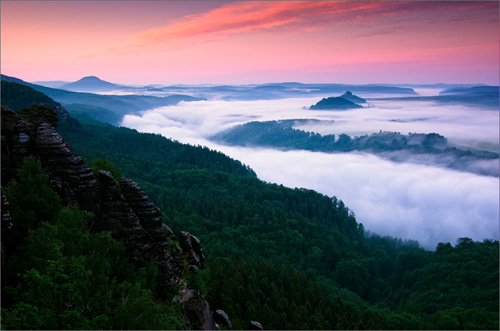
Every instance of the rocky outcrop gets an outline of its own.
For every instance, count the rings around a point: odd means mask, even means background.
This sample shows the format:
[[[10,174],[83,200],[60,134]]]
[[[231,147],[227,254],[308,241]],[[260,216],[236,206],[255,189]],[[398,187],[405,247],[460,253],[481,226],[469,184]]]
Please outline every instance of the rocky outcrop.
[[[188,262],[194,270],[199,269],[205,269],[204,254],[199,239],[194,236],[190,233],[181,231],[179,238],[179,242],[183,252]]]
[[[52,108],[56,113],[58,117],[63,119],[67,119],[70,117],[69,114],[65,108],[58,102],[53,101],[55,102],[52,104],[41,104],[47,107]]]
[[[38,128],[20,119],[6,138],[2,137],[2,147],[4,142],[11,142],[4,159],[2,154],[2,184],[6,185],[16,175],[26,156],[34,155],[40,160],[42,167],[49,175],[51,185],[62,199],[63,204],[78,206],[83,209],[93,212],[95,216],[89,225],[92,232],[109,231],[114,239],[123,242],[126,253],[134,264],[142,268],[152,263],[158,267],[157,288],[157,296],[168,293],[172,286],[179,285],[183,288],[174,300],[183,305],[189,327],[199,329],[215,329],[215,323],[208,303],[201,294],[186,287],[184,279],[185,258],[192,268],[205,269],[204,257],[200,241],[194,236],[185,232],[181,233],[181,246],[174,244],[175,236],[172,230],[163,223],[160,209],[153,204],[141,188],[133,181],[123,178],[118,181],[108,172],[101,170],[96,176],[89,166],[57,132],[53,127],[45,123],[40,124]],[[4,261],[4,232],[10,225],[10,219],[7,210],[8,205],[2,190],[2,265]],[[7,164],[8,172],[3,166]]]
[[[255,321],[250,321],[249,328],[247,329],[252,330],[264,330],[263,326],[259,322]]]
[[[176,238],[172,230],[162,222],[162,217],[160,209],[150,201],[148,197],[136,183],[126,178],[121,178],[120,183],[121,192],[124,195],[134,212],[138,217],[141,223],[148,231],[152,237],[156,239],[165,240],[165,232],[169,238]]]
[[[93,231],[110,231],[113,238],[122,241],[125,246],[126,252],[134,264],[143,267],[147,266],[152,261],[158,268],[158,289],[160,294],[166,288],[179,283],[183,273],[183,262],[181,256],[174,255],[169,243],[169,237],[173,236],[172,230],[162,222],[160,210],[150,202],[146,195],[137,184],[127,179],[121,179],[119,187],[109,172],[105,171],[99,171],[99,180],[102,186],[102,193],[99,213],[91,226]]]
[[[366,103],[366,99],[364,99],[355,95],[351,94],[353,93],[349,91],[345,91],[347,92],[340,96],[340,97],[355,103]]]
[[[91,170],[90,166],[80,157],[76,153],[72,148],[56,131],[49,123],[41,123],[37,130],[35,139],[36,149],[44,170],[48,172],[51,179],[51,185],[59,194],[68,205],[74,205],[86,210],[98,213],[100,187],[96,177]]]
[[[210,307],[207,301],[197,291],[184,287],[174,299],[174,303],[180,304],[184,309],[188,322],[186,326],[185,324],[186,329],[211,330],[217,329],[216,327]]]
[[[222,327],[225,329],[232,330],[232,324],[227,314],[222,310],[218,309],[213,313],[215,323],[220,327],[218,328]]]

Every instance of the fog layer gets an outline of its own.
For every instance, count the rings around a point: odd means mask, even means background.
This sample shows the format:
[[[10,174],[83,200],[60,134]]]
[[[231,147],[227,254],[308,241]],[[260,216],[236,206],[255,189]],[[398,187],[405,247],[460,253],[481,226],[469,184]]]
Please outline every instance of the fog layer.
[[[321,133],[359,135],[372,133],[381,130],[398,132],[439,133],[458,145],[492,150],[498,152],[499,131],[498,112],[460,106],[443,106],[428,102],[411,102],[375,101],[370,104],[370,108],[347,111],[313,111],[302,109],[317,102],[321,98],[301,98],[264,101],[217,101],[183,102],[177,106],[157,108],[146,112],[140,116],[126,115],[121,125],[145,132],[155,132],[184,143],[204,145],[221,151],[253,168],[262,180],[292,187],[310,188],[322,193],[342,199],[366,229],[379,234],[417,240],[426,248],[434,249],[438,242],[455,242],[457,238],[466,236],[476,240],[499,237],[499,191],[498,178],[484,176],[444,169],[430,165],[391,162],[369,154],[358,153],[330,154],[301,151],[282,151],[221,146],[209,141],[209,137],[226,128],[250,121],[261,121],[285,119],[315,119],[333,121],[326,123],[309,123],[298,128]]]

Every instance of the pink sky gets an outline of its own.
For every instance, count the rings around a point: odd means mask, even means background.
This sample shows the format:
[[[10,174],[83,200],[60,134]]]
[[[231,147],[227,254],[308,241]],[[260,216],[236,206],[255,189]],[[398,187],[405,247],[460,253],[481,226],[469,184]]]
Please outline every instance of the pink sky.
[[[74,81],[84,76],[94,75],[111,82],[127,84],[200,84],[204,83],[237,84],[296,81],[302,82],[362,84],[369,83],[467,83],[499,84],[499,1],[401,1],[150,1],[2,1],[1,6],[1,73],[28,81],[49,80]]]

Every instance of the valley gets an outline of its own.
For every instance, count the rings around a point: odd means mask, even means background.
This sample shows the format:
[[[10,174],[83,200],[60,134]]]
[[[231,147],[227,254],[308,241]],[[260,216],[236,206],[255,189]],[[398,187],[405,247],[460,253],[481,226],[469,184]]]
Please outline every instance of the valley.
[[[202,244],[208,270],[194,272],[175,271],[190,287],[201,291],[204,310],[223,308],[236,328],[246,328],[249,320],[257,320],[269,328],[363,328],[368,325],[383,328],[427,328],[442,322],[441,315],[456,321],[458,314],[466,313],[475,318],[481,314],[490,316],[497,305],[485,299],[494,290],[487,285],[454,293],[448,302],[429,306],[434,289],[468,278],[468,273],[454,273],[443,283],[428,282],[418,290],[412,287],[409,276],[429,277],[439,265],[448,265],[456,254],[467,255],[466,261],[476,261],[498,248],[498,227],[494,220],[498,218],[498,154],[473,148],[474,144],[496,146],[494,122],[498,120],[498,112],[483,110],[491,119],[481,124],[462,119],[480,110],[461,106],[442,106],[429,101],[379,101],[367,94],[367,108],[340,111],[303,109],[318,97],[244,101],[206,100],[182,101],[174,105],[125,114],[120,127],[97,121],[94,115],[83,116],[70,107],[58,125],[58,131],[93,168],[99,165],[117,176],[133,178],[161,210],[163,222],[173,229],[169,244],[175,258],[176,233],[194,233]],[[414,124],[438,128],[451,134],[448,138],[434,132],[423,133],[371,132],[372,128],[386,125],[407,127]],[[18,99],[16,89],[47,103],[40,95],[17,84],[1,97],[6,101]],[[466,305],[463,311],[450,309],[455,300],[465,300],[475,296],[483,306]],[[181,325],[174,307],[168,306],[157,313],[170,318],[172,325]],[[483,125],[492,131],[463,134],[459,130],[472,125]],[[192,326],[209,325],[210,320],[194,318],[192,307],[186,312]],[[16,155],[2,155],[3,169],[10,169]],[[489,276],[492,260],[487,260],[478,274]],[[91,112],[95,98],[84,99],[84,112]],[[494,328],[488,321],[463,326]],[[3,109],[3,124],[14,123]],[[172,275],[171,267],[162,267],[161,272]],[[16,187],[8,184],[8,199]],[[124,323],[119,314],[111,323]],[[1,132],[20,132],[6,126]],[[456,114],[446,121],[442,121],[444,114]],[[8,251],[8,261],[19,256]],[[106,219],[106,211],[100,211],[97,217]],[[410,269],[401,269],[402,262],[411,265]],[[147,269],[145,276],[150,277],[154,269]],[[142,325],[156,325],[143,319]],[[2,178],[14,175],[3,171]],[[134,186],[122,178],[123,185]],[[461,144],[458,150],[450,141]],[[412,293],[412,299],[400,292]],[[16,140],[7,135],[6,142]],[[416,307],[424,313],[414,313]],[[354,136],[354,131],[365,135]]]

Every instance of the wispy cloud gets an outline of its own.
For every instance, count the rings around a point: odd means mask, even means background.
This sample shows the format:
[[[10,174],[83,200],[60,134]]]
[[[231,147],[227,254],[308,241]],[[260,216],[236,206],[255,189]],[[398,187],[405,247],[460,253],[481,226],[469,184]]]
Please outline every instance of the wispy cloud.
[[[242,33],[257,32],[288,29],[292,31],[296,30],[307,31],[315,31],[326,26],[355,21],[364,21],[384,16],[407,12],[415,8],[414,4],[406,2],[356,1],[244,1],[231,3],[224,6],[199,15],[189,15],[171,24],[141,32],[134,35],[133,40],[129,45],[123,46],[121,50],[138,50],[143,47],[167,47],[181,40],[185,41],[190,39],[203,40],[210,40]]]
[[[334,21],[338,23],[360,18],[376,7],[380,6],[380,3],[370,2],[351,2],[299,1],[246,1],[233,3],[200,15],[189,16],[170,25],[149,30],[136,35],[137,40],[145,43],[166,41],[179,38],[210,36],[216,35],[220,37],[240,33],[266,30],[285,27],[293,24],[314,29],[318,28],[318,19],[329,17],[328,24]],[[325,24],[328,20],[320,20],[320,23]]]
[[[114,48],[114,53],[129,53],[142,52],[146,50],[171,48],[181,43],[198,43],[244,33],[290,31],[314,32],[326,27],[351,22],[373,23],[384,17],[390,17],[397,26],[393,28],[393,32],[400,28],[408,28],[409,21],[413,20],[419,23],[429,21],[443,25],[446,24],[445,20],[436,20],[436,16],[442,15],[443,11],[463,12],[467,15],[478,11],[487,12],[488,8],[496,5],[498,10],[498,4],[483,2],[479,3],[469,2],[439,2],[385,1],[243,1],[229,3],[223,6],[201,14],[186,16],[170,24],[134,34],[130,43]],[[371,34],[379,34],[378,30],[372,28]],[[470,18],[467,16],[459,15],[462,20]],[[384,33],[390,33],[385,25]]]

